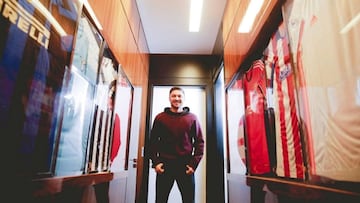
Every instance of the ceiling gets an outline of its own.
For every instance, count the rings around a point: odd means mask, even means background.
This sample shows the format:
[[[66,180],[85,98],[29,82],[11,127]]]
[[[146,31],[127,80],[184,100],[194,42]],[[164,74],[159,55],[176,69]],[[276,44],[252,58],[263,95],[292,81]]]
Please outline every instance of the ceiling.
[[[149,49],[150,54],[181,54],[204,55],[210,55],[215,52],[214,48],[215,46],[225,7],[227,0],[204,0],[201,20],[200,31],[197,33],[188,32],[190,0],[136,0]]]

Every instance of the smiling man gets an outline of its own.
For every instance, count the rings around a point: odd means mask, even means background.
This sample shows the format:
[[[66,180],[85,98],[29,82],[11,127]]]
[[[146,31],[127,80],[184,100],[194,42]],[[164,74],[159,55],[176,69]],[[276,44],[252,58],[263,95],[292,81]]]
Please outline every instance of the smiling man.
[[[157,174],[156,179],[156,203],[166,203],[170,192],[175,181],[176,181],[184,203],[193,203],[195,195],[195,186],[194,173],[199,163],[203,156],[204,148],[204,141],[200,124],[195,114],[191,113],[189,107],[183,107],[183,103],[185,98],[185,94],[183,89],[179,87],[171,87],[169,94],[170,107],[166,107],[163,112],[159,113],[155,118],[150,136],[150,157],[152,161],[152,166],[155,170]]]

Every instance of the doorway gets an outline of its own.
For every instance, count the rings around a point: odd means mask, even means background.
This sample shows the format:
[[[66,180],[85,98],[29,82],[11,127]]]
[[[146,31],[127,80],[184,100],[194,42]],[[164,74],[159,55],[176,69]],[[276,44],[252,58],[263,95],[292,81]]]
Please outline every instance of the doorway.
[[[184,106],[190,107],[190,112],[194,113],[198,118],[202,128],[204,139],[206,142],[206,92],[204,88],[197,86],[179,86],[184,89],[185,95]],[[195,173],[195,203],[201,203],[206,202],[206,143],[205,141],[204,155]],[[156,115],[164,110],[164,108],[170,106],[168,98],[169,96],[169,91],[172,86],[153,86],[153,98],[151,110],[151,126]],[[151,161],[149,167],[148,192],[148,203],[155,203],[155,185],[156,175],[155,171],[151,167]],[[169,196],[169,202],[174,203],[182,203],[181,195],[175,182]]]

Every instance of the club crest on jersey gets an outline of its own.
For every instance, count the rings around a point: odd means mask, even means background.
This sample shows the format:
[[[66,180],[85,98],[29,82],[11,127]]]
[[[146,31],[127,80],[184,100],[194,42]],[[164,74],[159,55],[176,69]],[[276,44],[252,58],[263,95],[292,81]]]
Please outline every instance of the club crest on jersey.
[[[50,37],[50,31],[28,12],[24,7],[14,0],[0,0],[1,15],[5,18],[9,20],[12,24],[16,25],[18,29],[25,33],[39,44],[47,49],[48,49]]]
[[[290,66],[287,66],[284,68],[285,69],[280,71],[280,75],[279,77],[281,81],[285,80],[291,73],[292,71]]]

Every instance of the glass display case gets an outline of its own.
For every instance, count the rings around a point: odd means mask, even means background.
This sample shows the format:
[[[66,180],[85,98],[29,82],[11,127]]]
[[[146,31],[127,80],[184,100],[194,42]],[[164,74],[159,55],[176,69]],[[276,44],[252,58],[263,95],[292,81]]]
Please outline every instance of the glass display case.
[[[244,120],[245,116],[244,103],[244,90],[242,82],[242,77],[238,76],[227,90],[227,123],[229,159],[229,173],[241,174],[245,175],[247,171],[246,165],[245,136],[245,125]]]
[[[56,143],[58,136],[59,115],[61,114],[61,105],[60,98],[63,88],[63,81],[66,71],[66,67],[70,67],[70,61],[80,6],[80,1],[66,1],[62,2],[46,0],[42,1],[2,1],[1,5],[0,28],[2,32],[0,39],[0,87],[0,131],[2,135],[2,148],[7,155],[4,161],[15,174],[27,176],[38,175],[44,176],[53,175],[55,163],[53,158],[56,151]]]
[[[123,171],[128,169],[129,150],[130,138],[130,132],[132,108],[133,98],[133,87],[124,73],[120,65],[119,64],[116,87],[116,95],[114,109],[114,127],[113,136],[111,144],[110,163],[110,170],[113,172]]]
[[[86,13],[83,11],[79,19],[77,28],[75,44],[74,48],[71,68],[68,70],[68,74],[64,81],[64,91],[62,97],[63,109],[61,117],[62,121],[58,146],[56,161],[56,168],[55,173],[57,176],[64,175],[76,175],[84,173],[85,169],[85,160],[87,148],[88,137],[93,116],[95,91],[97,83],[98,72],[100,61],[100,56],[104,42],[102,37],[90,20]]]
[[[96,87],[96,91],[94,99],[94,108],[93,121],[87,148],[86,169],[86,173],[91,173],[105,171],[110,171],[114,172],[119,171],[123,171],[127,169],[128,161],[128,147],[130,131],[130,120],[132,104],[133,88],[127,78],[122,69],[120,64],[116,60],[109,47],[105,44],[99,72],[98,83]]]
[[[4,136],[2,149],[9,154],[3,162],[12,166],[14,173],[23,176],[72,176],[87,173],[107,171],[123,171],[127,169],[128,149],[133,88],[123,71],[120,64],[114,56],[85,8],[78,1],[54,2],[4,2],[10,11],[35,24],[30,28],[35,30],[28,32],[9,18],[0,17],[0,27],[6,32],[1,36],[0,81],[0,130]]]

